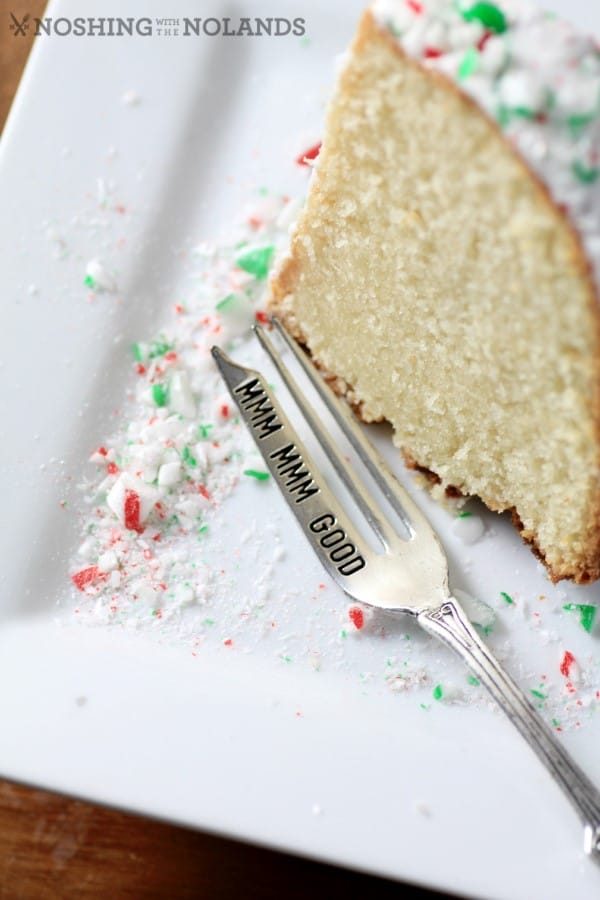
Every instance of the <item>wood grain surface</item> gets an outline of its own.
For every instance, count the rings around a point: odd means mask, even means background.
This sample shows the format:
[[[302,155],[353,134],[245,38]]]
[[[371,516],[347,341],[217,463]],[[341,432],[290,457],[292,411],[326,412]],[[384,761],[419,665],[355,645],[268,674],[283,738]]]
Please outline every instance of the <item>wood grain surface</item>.
[[[224,900],[235,897],[262,900],[347,897],[356,890],[367,900],[408,897],[409,887],[383,880],[127,814],[5,782],[0,782],[0,900],[80,900],[133,900],[151,898]],[[433,897],[431,893],[411,890],[409,895],[420,900]]]
[[[421,900],[443,896],[337,868],[132,815],[0,780],[0,900],[68,900],[72,898],[126,900],[141,898],[208,898],[212,900],[241,897],[245,900],[348,897],[354,891],[369,899],[410,897]],[[11,11],[20,22],[25,14],[42,16],[45,4],[39,0],[0,0],[0,127],[4,124],[33,40],[31,28],[25,37],[11,31]]]

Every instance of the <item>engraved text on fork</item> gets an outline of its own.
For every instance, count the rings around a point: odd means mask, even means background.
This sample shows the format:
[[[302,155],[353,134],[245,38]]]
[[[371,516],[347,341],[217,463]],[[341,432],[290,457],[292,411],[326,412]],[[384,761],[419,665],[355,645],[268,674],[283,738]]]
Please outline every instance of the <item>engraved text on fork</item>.
[[[280,482],[290,494],[295,494],[295,503],[301,503],[319,492],[320,488],[314,480],[297,447],[293,442],[287,442],[269,453],[269,459],[274,462],[275,470]],[[257,440],[265,440],[285,427],[279,419],[276,411],[270,402],[268,395],[257,378],[256,378],[237,386],[234,390],[239,399],[240,406],[246,415],[248,423],[255,433]]]
[[[341,574],[348,576],[357,572],[365,567],[366,563],[363,557],[357,553],[356,548],[348,539],[346,533],[338,524],[334,515],[330,513],[325,513],[312,520],[309,524],[310,531],[318,536],[319,543],[325,550],[330,560]]]

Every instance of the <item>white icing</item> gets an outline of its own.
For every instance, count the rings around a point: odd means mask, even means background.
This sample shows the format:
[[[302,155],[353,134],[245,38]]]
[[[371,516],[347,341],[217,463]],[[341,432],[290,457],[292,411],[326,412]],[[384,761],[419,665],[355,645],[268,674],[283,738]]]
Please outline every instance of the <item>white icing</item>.
[[[580,34],[571,25],[522,0],[496,0],[492,3],[478,4],[473,0],[374,0],[372,11],[377,23],[392,33],[405,51],[428,67],[442,72],[452,79],[498,123],[511,143],[535,173],[548,187],[555,201],[563,207],[580,234],[598,286],[600,281],[600,53],[594,38]],[[476,7],[492,7],[504,22],[497,31],[483,24],[476,12]]]

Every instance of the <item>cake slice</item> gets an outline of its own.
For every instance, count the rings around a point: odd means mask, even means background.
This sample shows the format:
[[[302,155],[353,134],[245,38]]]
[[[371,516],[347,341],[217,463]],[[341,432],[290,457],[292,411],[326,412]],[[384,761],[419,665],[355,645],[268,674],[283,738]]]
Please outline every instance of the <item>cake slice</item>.
[[[594,42],[556,19],[515,1],[461,4],[446,0],[378,0],[363,16],[328,110],[324,138],[305,207],[293,232],[290,251],[272,278],[270,305],[367,421],[388,420],[408,463],[428,471],[446,489],[480,497],[491,510],[512,512],[513,522],[556,581],[565,577],[582,584],[600,577],[600,318],[597,286],[600,280],[600,56]]]

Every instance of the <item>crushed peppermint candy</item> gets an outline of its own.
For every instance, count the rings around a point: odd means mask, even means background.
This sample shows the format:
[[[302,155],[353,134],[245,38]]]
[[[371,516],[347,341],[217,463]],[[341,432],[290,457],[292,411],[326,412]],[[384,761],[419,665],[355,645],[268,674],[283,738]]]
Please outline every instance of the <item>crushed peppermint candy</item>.
[[[117,286],[114,278],[107,270],[104,264],[99,259],[92,259],[87,263],[85,271],[84,284],[93,291],[99,292],[116,293]]]
[[[135,394],[130,419],[117,434],[109,435],[89,455],[97,474],[82,485],[90,510],[82,519],[83,542],[71,567],[71,581],[78,597],[76,609],[81,610],[83,593],[95,618],[109,621],[131,616],[167,622],[177,610],[203,603],[213,575],[195,548],[206,541],[213,517],[241,479],[269,483],[268,470],[239,421],[209,351],[215,342],[231,351],[246,337],[253,322],[264,315],[265,281],[281,229],[275,224],[288,199],[267,197],[251,218],[261,221],[261,245],[238,239],[198,254],[204,286],[197,297],[175,304],[173,319],[155,337],[145,335],[131,345]],[[116,286],[101,263],[95,259],[86,267],[87,284],[94,290],[112,290]],[[273,559],[280,557],[279,547],[273,548]],[[222,643],[228,647],[234,638],[226,637]],[[244,284],[240,287],[240,272],[244,273]]]
[[[576,667],[576,663],[575,658],[570,651],[565,651],[563,652],[560,664],[560,671],[563,676],[568,679],[572,679],[572,673]]]
[[[350,620],[354,626],[358,630],[362,630],[365,623],[364,610],[357,606],[351,606],[348,611],[348,615]]]
[[[308,166],[316,161],[321,149],[321,142],[317,142],[317,143],[299,155],[296,160],[297,164],[303,166]]]

